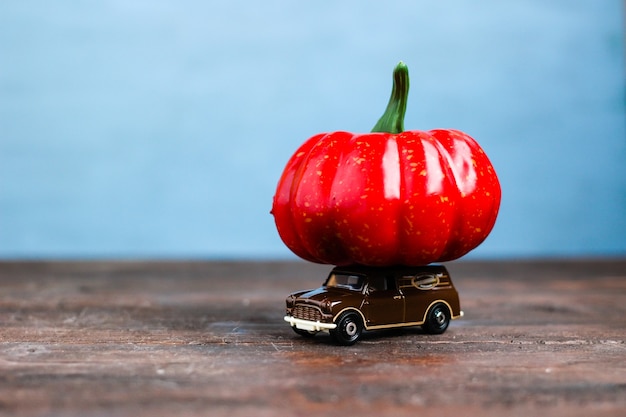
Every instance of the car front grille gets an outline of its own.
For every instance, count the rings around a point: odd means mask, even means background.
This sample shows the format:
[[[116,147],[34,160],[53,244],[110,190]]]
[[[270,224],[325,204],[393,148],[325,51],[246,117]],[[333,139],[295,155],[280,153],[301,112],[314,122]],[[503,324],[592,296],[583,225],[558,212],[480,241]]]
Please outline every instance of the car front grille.
[[[297,305],[293,307],[292,313],[293,317],[300,319],[312,321],[321,321],[322,316],[320,310],[315,307],[304,305]]]

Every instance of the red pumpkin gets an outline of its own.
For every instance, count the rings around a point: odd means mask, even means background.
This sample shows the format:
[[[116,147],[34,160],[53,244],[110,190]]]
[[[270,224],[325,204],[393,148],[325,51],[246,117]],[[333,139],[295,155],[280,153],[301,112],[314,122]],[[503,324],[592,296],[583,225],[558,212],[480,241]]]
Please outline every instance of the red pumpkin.
[[[500,203],[501,189],[493,166],[479,145],[468,135],[456,130],[403,131],[403,121],[408,91],[408,68],[401,62],[394,72],[394,86],[387,110],[375,127],[373,133],[357,134],[342,131],[315,135],[306,141],[289,160],[278,184],[272,210],[280,237],[296,255],[313,262],[338,265],[359,264],[373,266],[408,265],[413,266],[456,259],[471,251],[485,239],[494,226]]]

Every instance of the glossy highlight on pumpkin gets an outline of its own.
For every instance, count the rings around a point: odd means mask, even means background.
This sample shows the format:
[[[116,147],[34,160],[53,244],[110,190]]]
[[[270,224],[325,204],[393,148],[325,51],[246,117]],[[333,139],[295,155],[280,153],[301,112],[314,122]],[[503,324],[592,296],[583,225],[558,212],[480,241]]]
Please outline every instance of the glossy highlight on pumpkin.
[[[289,160],[279,181],[273,203],[272,213],[281,239],[296,255],[313,262],[338,265],[359,264],[372,266],[419,265],[456,259],[466,254],[480,244],[493,228],[500,204],[501,190],[495,171],[486,155],[474,139],[461,131],[437,129],[429,131],[381,132],[358,134],[341,131],[315,135],[305,142]],[[392,120],[397,127],[399,118],[387,116],[387,112],[404,112],[404,107],[391,104],[375,129],[384,130],[385,120]],[[390,102],[399,97],[395,82],[403,80],[404,96],[408,91],[408,73],[405,66],[406,81],[394,73],[394,89]]]

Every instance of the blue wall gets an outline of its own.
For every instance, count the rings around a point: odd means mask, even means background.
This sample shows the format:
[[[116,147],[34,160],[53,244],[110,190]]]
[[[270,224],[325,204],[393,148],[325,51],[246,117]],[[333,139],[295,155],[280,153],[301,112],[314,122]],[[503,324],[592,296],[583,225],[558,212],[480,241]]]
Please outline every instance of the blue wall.
[[[278,236],[269,212],[276,182],[288,157],[302,141],[317,132],[337,130],[369,131],[384,109],[389,93],[392,69],[400,59],[409,65],[412,83],[405,126],[409,129],[459,128],[479,140],[497,169],[503,188],[502,212],[488,241],[469,255],[473,258],[551,256],[626,255],[626,156],[623,13],[621,0],[416,1],[268,2],[232,1],[29,1],[0,2],[0,257],[126,257],[291,258]]]

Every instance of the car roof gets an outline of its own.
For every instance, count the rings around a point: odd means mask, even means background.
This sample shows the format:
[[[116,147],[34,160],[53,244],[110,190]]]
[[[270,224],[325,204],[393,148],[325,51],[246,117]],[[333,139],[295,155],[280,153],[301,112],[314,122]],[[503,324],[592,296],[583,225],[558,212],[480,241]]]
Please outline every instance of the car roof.
[[[397,266],[375,267],[360,265],[336,266],[338,267],[333,268],[332,272],[350,273],[360,275],[366,275],[397,274],[401,274],[414,275],[420,273],[444,273],[448,275],[446,268],[442,265],[436,264],[420,266]]]

